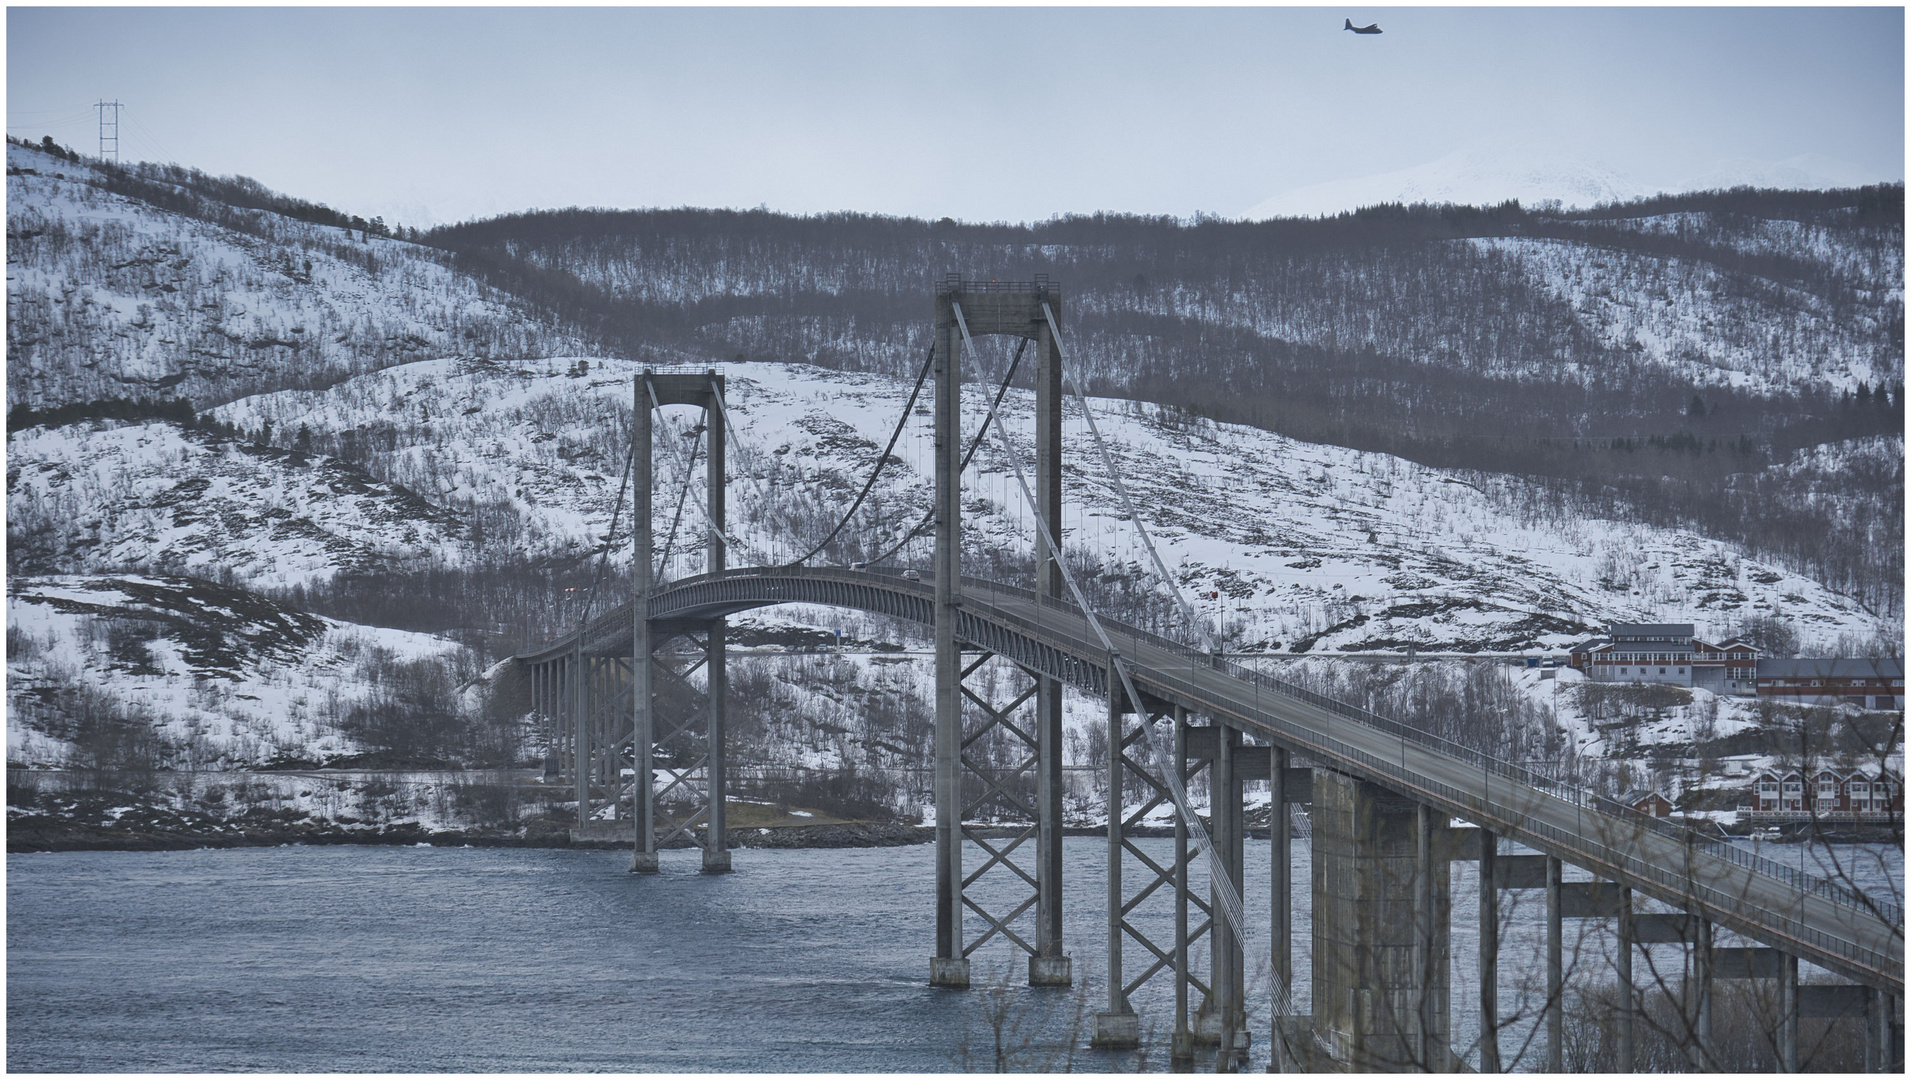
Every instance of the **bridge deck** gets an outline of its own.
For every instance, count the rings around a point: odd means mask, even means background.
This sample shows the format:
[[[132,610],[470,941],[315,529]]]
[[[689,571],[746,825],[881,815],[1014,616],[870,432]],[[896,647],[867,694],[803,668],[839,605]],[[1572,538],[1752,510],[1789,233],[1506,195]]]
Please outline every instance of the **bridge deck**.
[[[1901,909],[1757,860],[1747,852],[1624,808],[1390,721],[1216,661],[1185,646],[1103,619],[1143,695],[1228,721],[1335,770],[1361,777],[1750,937],[1861,982],[1903,995],[1903,925]],[[765,568],[733,571],[674,582],[651,597],[652,619],[707,618],[775,604],[800,603],[855,608],[931,624],[934,595],[930,585],[872,572]],[[1072,606],[1010,586],[966,578],[958,637],[1097,695],[1107,693],[1107,655],[1084,617]],[[588,624],[582,647],[593,655],[629,655],[632,614],[628,604]],[[576,649],[575,633],[519,658],[527,663],[555,659]]]

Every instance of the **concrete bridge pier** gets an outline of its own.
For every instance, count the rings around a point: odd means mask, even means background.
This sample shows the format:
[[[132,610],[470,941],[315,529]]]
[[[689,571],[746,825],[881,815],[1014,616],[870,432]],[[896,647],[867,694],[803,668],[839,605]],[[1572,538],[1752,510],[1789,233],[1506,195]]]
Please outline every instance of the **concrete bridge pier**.
[[[1798,1046],[1799,992],[1797,956],[1790,954],[1780,954],[1779,992],[1780,1018],[1777,1046],[1778,1070],[1785,1073],[1799,1072]]]
[[[1295,1071],[1299,1065],[1295,1047],[1291,1045],[1292,1019],[1292,856],[1288,774],[1290,766],[1290,752],[1277,746],[1269,746],[1269,753],[1270,919],[1270,964],[1271,988],[1268,1072]]]
[[[1218,1046],[1217,1070],[1230,1071],[1245,1060],[1249,1044],[1245,1016],[1245,961],[1243,944],[1225,918],[1214,917],[1210,933],[1209,995],[1196,1016],[1195,1041]],[[1237,897],[1243,897],[1244,869],[1243,779],[1244,749],[1240,729],[1218,723],[1207,729],[1214,746],[1210,781],[1210,837],[1220,865]],[[1211,885],[1209,910],[1217,914],[1222,906],[1217,882]],[[1264,761],[1266,748],[1258,748]]]
[[[1635,932],[1633,924],[1633,901],[1631,888],[1619,888],[1619,905],[1617,935],[1618,952],[1615,961],[1615,970],[1620,996],[1619,1002],[1617,1072],[1635,1072],[1637,1025],[1639,1009],[1639,994],[1634,981],[1633,965]]]
[[[1479,1071],[1483,1073],[1500,1073],[1502,1069],[1499,1046],[1498,975],[1499,928],[1497,870],[1497,835],[1483,828],[1478,834],[1479,851],[1478,862],[1479,981],[1480,1053]]]
[[[1423,812],[1417,803],[1347,775],[1316,768],[1313,781],[1313,1017],[1316,1031],[1339,1066],[1364,1071],[1447,1070],[1451,1063],[1448,1021],[1449,963],[1449,827],[1443,815]]]
[[[1691,1045],[1692,1063],[1695,1071],[1716,1071],[1717,1056],[1713,1042],[1712,1017],[1713,1012],[1714,942],[1713,923],[1695,914],[1696,940],[1691,953],[1696,986],[1696,1000],[1694,1004],[1694,1038]]]
[[[1133,1049],[1140,1045],[1140,1024],[1127,995],[1122,948],[1125,929],[1122,871],[1123,866],[1125,801],[1122,785],[1126,768],[1124,717],[1128,710],[1126,697],[1116,677],[1112,656],[1108,664],[1108,756],[1106,781],[1107,827],[1106,885],[1107,935],[1107,1009],[1094,1013],[1091,1046],[1108,1049]],[[1185,874],[1185,859],[1177,859],[1177,870]],[[1147,714],[1141,713],[1140,720],[1148,723]]]
[[[1548,855],[1545,859],[1545,907],[1546,929],[1545,947],[1546,991],[1544,1014],[1547,1042],[1546,1070],[1555,1073],[1563,1071],[1563,937],[1562,914],[1563,864],[1558,858]]]

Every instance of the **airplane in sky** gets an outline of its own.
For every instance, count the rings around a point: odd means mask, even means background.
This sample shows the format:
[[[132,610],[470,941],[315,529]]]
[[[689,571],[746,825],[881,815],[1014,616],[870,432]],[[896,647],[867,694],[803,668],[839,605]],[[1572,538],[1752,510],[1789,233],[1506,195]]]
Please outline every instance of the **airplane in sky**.
[[[1344,29],[1359,34],[1379,34],[1383,33],[1377,23],[1368,25],[1363,27],[1357,27],[1352,24],[1350,19],[1346,19]]]

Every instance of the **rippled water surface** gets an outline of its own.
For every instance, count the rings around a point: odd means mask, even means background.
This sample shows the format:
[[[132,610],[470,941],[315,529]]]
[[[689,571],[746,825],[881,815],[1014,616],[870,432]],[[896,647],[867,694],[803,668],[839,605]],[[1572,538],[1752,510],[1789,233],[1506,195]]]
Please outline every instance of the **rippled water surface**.
[[[945,1071],[996,1066],[994,1017],[1001,1019],[1011,1068],[1064,1068],[1099,1070],[1135,1065],[1084,1050],[1091,1012],[1103,1007],[1103,841],[1081,837],[1067,842],[1067,950],[1074,956],[1078,992],[1027,989],[1024,962],[997,939],[975,953],[975,982],[1006,981],[1006,994],[939,992],[925,986],[933,935],[933,848],[736,851],[734,875],[702,876],[694,852],[664,852],[662,875],[633,877],[623,852],[449,848],[298,847],[151,853],[73,853],[8,856],[7,1067],[35,1071],[389,1070]],[[1452,945],[1455,1043],[1473,1039],[1474,882],[1463,863],[1454,867]],[[1504,945],[1502,1003],[1508,1003],[1539,943],[1538,902],[1518,906]],[[1266,842],[1248,844],[1250,969],[1265,968],[1268,851]],[[1307,846],[1296,841],[1296,1005],[1307,1010]],[[1157,1046],[1146,1066],[1164,1068],[1170,984],[1162,977],[1136,1002]],[[1163,945],[1173,941],[1166,903],[1139,919]],[[1255,1022],[1254,1068],[1264,1067],[1265,1021]],[[1257,1017],[1266,1017],[1265,990],[1251,992]],[[1128,951],[1130,978],[1141,955]]]

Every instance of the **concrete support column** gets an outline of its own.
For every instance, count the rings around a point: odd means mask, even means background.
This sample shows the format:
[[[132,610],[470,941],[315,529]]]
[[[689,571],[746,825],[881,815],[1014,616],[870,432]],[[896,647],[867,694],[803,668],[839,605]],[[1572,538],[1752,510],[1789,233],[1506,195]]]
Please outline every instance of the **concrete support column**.
[[[727,743],[726,700],[727,696],[726,619],[711,620],[707,633],[706,669],[708,681],[707,721],[708,771],[709,782],[707,820],[701,870],[707,873],[724,873],[732,870],[732,857],[727,845],[727,765],[724,759]]]
[[[1246,1051],[1244,946],[1222,913],[1219,882],[1211,882],[1210,904],[1215,915],[1210,933],[1211,956],[1210,981],[1216,999],[1210,1003],[1219,1043],[1218,1069],[1230,1072]],[[1242,818],[1243,790],[1238,760],[1243,738],[1239,729],[1216,723],[1215,728],[1217,751],[1210,782],[1211,838],[1225,874],[1237,897],[1243,893],[1244,833]]]
[[[1617,1071],[1623,1073],[1635,1072],[1636,1048],[1636,1025],[1639,1008],[1639,995],[1634,982],[1633,963],[1635,934],[1632,917],[1633,911],[1631,889],[1621,886],[1618,925],[1618,954],[1616,960],[1616,975],[1619,985],[1619,998]]]
[[[1294,1071],[1296,1067],[1284,1028],[1292,1011],[1292,861],[1290,815],[1287,803],[1286,770],[1289,766],[1289,752],[1277,746],[1269,748],[1270,807],[1269,822],[1270,845],[1270,960],[1272,983],[1268,1072]]]
[[[1038,676],[1035,723],[1038,743],[1037,924],[1036,954],[1029,960],[1029,981],[1031,986],[1067,986],[1072,984],[1072,966],[1063,946],[1062,861],[1063,821],[1063,685],[1057,680]],[[1058,346],[1045,321],[1036,331],[1036,493],[1038,510],[1050,534],[1062,541],[1062,364]],[[1062,597],[1066,586],[1056,557],[1036,529],[1036,589],[1043,596]]]
[[[961,763],[962,738],[961,657],[955,634],[960,602],[961,343],[950,296],[938,296],[936,306],[934,362],[935,507],[936,511],[934,584],[935,588],[936,708],[935,720],[936,884],[936,950],[931,962],[931,986],[966,988],[969,984],[969,968],[962,942]]]
[[[1191,1072],[1194,1056],[1195,1033],[1190,1023],[1190,960],[1188,875],[1190,834],[1186,820],[1177,812],[1174,826],[1175,954],[1175,1020],[1171,1043],[1171,1070]],[[1189,728],[1186,710],[1178,705],[1173,711],[1175,738],[1174,762],[1185,780],[1187,772]]]
[[[705,873],[720,873],[732,870],[731,854],[727,846],[727,718],[727,620],[718,617],[709,622],[706,641],[708,784],[708,806],[702,869]],[[711,533],[707,550],[706,571],[719,574],[727,569],[727,493],[726,430],[721,400],[722,382],[714,370],[710,370],[710,398],[704,412],[707,448],[706,494]]]
[[[1415,830],[1417,868],[1414,881],[1415,966],[1418,972],[1415,1035],[1415,1057],[1420,1067],[1426,1071],[1444,1071],[1444,1048],[1438,1046],[1432,1035],[1431,973],[1434,959],[1433,921],[1435,917],[1433,891],[1435,847],[1433,836],[1434,813],[1427,805],[1417,806]]]
[[[1419,812],[1416,805],[1373,784],[1323,769],[1314,770],[1313,1016],[1316,1032],[1340,1066],[1361,1070],[1410,1071],[1418,1067],[1419,1027],[1426,1023],[1435,1060],[1442,1060],[1448,1044],[1448,844],[1437,816],[1427,828],[1435,857],[1425,871],[1431,875],[1432,950],[1423,951],[1420,942],[1416,880],[1422,872],[1419,856]]]
[[[633,851],[630,871],[652,874],[658,870],[653,799],[653,756],[654,728],[652,674],[652,644],[648,614],[648,599],[653,583],[652,478],[653,420],[648,370],[636,378],[632,422],[633,455],[632,472],[633,503],[631,508],[633,594],[631,676],[633,776]]]
[[[1498,1039],[1499,1014],[1497,1009],[1499,927],[1496,873],[1497,836],[1489,830],[1481,829],[1479,839],[1479,971],[1480,1073],[1498,1073],[1502,1071]]]
[[[1884,1025],[1880,1031],[1884,1039],[1884,1071],[1889,1072],[1903,1072],[1905,1068],[1905,1024],[1899,1010],[1903,1004],[1895,994],[1884,994]]]
[[[589,822],[591,767],[591,733],[589,729],[588,686],[586,667],[582,651],[582,634],[574,644],[568,675],[571,716],[576,757],[576,785],[578,828],[587,828]]]
[[[1122,745],[1124,733],[1125,694],[1116,671],[1114,654],[1107,659],[1108,706],[1107,721],[1108,756],[1106,784],[1107,792],[1106,919],[1107,949],[1107,1009],[1094,1015],[1091,1045],[1102,1048],[1123,1049],[1139,1047],[1140,1035],[1139,1020],[1125,994],[1122,955],[1122,827],[1124,814]],[[1147,722],[1146,714],[1136,709],[1140,722]]]
[[[543,763],[543,780],[548,783],[556,781],[560,773],[559,761],[560,745],[556,737],[556,729],[544,697],[544,683],[547,665],[539,663],[529,665],[532,707],[535,714],[535,725],[540,734],[549,740]]]
[[[1546,947],[1547,995],[1544,1008],[1547,1045],[1546,1071],[1563,1072],[1563,990],[1561,889],[1563,872],[1561,860],[1548,855],[1546,863]]]
[[[1782,953],[1779,986],[1778,1070],[1782,1072],[1795,1073],[1799,1071],[1798,1052],[1798,1028],[1799,1012],[1798,989],[1798,959],[1794,954]]]
[[[1866,991],[1864,1071],[1868,1073],[1889,1071],[1890,1065],[1895,1055],[1888,1041],[1892,1026],[1890,1022],[1890,998],[1885,991],[1872,988]]]
[[[1696,1071],[1715,1071],[1716,1056],[1712,1041],[1713,955],[1713,923],[1695,915],[1696,933],[1691,949],[1697,994],[1694,1029],[1695,1033],[1693,1065]]]

